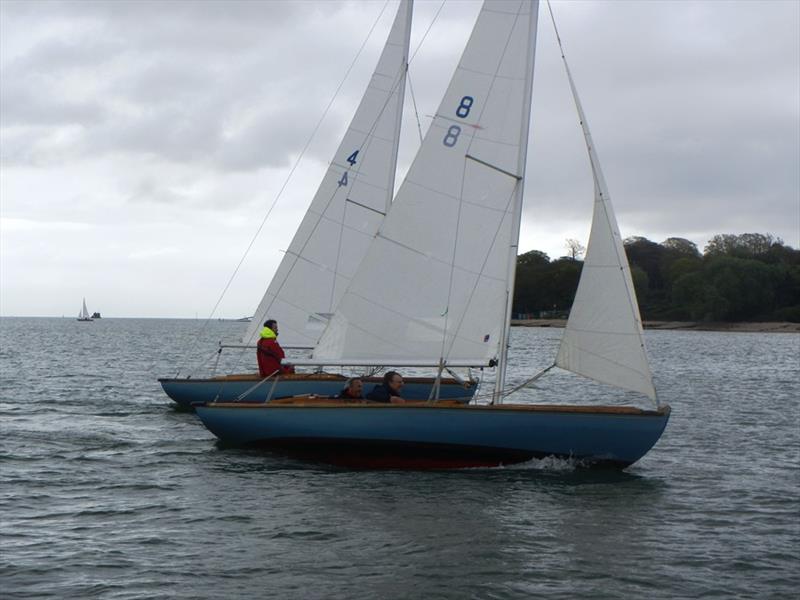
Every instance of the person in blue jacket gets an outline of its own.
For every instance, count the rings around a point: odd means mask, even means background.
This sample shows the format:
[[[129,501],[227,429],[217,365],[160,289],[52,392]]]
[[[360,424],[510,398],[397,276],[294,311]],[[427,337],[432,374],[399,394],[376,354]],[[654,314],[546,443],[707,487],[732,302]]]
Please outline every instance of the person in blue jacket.
[[[404,403],[405,401],[401,396],[403,385],[404,385],[402,376],[398,373],[394,371],[389,371],[384,375],[382,384],[376,385],[370,393],[365,397],[369,400],[386,403]]]

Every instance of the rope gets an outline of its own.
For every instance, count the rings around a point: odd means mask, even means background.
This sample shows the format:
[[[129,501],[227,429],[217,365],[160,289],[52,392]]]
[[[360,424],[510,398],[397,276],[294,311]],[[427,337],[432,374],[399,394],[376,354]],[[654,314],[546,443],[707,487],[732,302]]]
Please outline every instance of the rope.
[[[423,137],[420,119],[416,101],[411,80],[410,74],[410,70],[407,70],[407,80],[415,116],[420,142],[420,146],[423,142]]]
[[[409,64],[413,61],[416,55],[421,48],[430,31],[434,24],[437,20],[447,0],[442,0],[440,5],[432,20],[425,31],[416,48],[412,54],[409,60]]]
[[[275,375],[279,374],[279,370],[275,370],[274,372],[260,380],[255,384],[246,390],[236,398],[238,401],[243,399],[249,395],[253,391],[259,387],[268,380]],[[274,381],[275,383],[280,377],[276,377]],[[273,385],[274,388],[274,382]]]
[[[555,362],[532,377],[507,391],[502,392],[502,397],[506,397],[525,387],[526,387],[540,378],[556,366]]]

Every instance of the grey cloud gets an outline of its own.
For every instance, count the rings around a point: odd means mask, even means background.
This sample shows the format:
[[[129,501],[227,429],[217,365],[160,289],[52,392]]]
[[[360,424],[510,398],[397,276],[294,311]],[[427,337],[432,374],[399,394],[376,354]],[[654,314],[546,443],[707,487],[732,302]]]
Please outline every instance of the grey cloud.
[[[314,43],[290,45],[291,62],[281,52],[285,38],[305,34],[281,26],[289,19],[301,17],[299,30],[325,31],[323,18],[337,11],[355,11],[355,7],[285,3],[237,2],[168,2],[83,2],[75,3],[48,3],[47,16],[61,15],[91,33],[71,40],[46,38],[4,65],[2,92],[2,138],[5,146],[13,136],[13,152],[2,152],[5,161],[43,162],[42,148],[47,148],[47,161],[58,160],[58,151],[46,142],[58,132],[28,128],[28,138],[9,129],[19,125],[83,125],[72,148],[64,148],[61,159],[67,162],[106,154],[143,153],[178,162],[201,161],[210,169],[242,170],[284,165],[296,154],[329,97],[341,65],[332,73],[319,59],[319,47]],[[12,3],[3,5],[4,17],[27,18],[42,16],[43,8]],[[348,58],[353,53],[347,38],[325,48]],[[251,124],[232,135],[224,135],[229,122],[243,119]],[[89,100],[82,89],[94,90]],[[112,62],[112,68],[102,69],[101,64]]]
[[[185,194],[181,194],[150,177],[146,177],[141,179],[134,185],[131,196],[128,198],[128,202],[137,203],[142,203],[146,202],[160,204],[177,204],[186,203],[189,199]]]
[[[11,82],[0,85],[0,110],[3,127],[19,125],[69,125],[74,124],[89,125],[105,119],[107,109],[97,102],[73,100],[68,98],[55,96],[44,86],[40,87],[33,85],[20,86]]]

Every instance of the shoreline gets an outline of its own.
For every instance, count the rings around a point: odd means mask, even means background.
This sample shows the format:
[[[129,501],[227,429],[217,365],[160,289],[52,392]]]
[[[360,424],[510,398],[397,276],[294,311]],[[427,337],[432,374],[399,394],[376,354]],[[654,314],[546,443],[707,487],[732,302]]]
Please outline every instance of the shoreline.
[[[746,332],[769,333],[800,333],[800,323],[782,322],[736,322],[732,323],[722,322],[667,321],[643,321],[644,330],[687,330],[713,332]],[[566,324],[566,319],[512,319],[511,325],[519,327],[543,327],[564,328]]]

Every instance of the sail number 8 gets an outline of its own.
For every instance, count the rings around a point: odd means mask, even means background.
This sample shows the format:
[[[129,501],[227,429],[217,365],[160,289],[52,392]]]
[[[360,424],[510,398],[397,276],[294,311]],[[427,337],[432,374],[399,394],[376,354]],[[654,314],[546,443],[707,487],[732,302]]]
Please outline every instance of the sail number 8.
[[[474,101],[473,96],[463,96],[455,112],[456,116],[460,118],[466,118],[469,114]],[[461,126],[453,124],[449,127],[442,143],[447,147],[454,147],[461,132]]]
[[[464,96],[461,101],[456,111],[456,115],[461,118],[465,118],[469,115],[471,107],[474,101],[473,97],[469,96]]]

